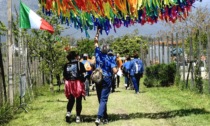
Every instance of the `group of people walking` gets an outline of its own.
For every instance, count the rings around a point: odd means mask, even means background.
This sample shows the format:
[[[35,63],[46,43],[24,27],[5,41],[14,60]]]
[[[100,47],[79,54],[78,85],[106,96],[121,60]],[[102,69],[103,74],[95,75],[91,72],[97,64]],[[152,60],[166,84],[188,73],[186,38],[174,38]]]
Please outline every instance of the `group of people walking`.
[[[102,122],[104,123],[108,123],[107,104],[108,98],[110,93],[114,91],[115,86],[114,88],[115,82],[117,87],[119,87],[120,77],[117,73],[122,66],[126,66],[127,73],[129,73],[129,76],[125,75],[124,74],[125,78],[131,78],[135,88],[136,93],[139,93],[139,81],[143,74],[143,65],[142,61],[138,57],[137,52],[134,56],[134,59],[130,61],[128,60],[123,64],[119,57],[118,53],[116,57],[111,50],[108,45],[103,45],[99,47],[98,43],[99,35],[100,28],[98,27],[96,35],[94,39],[95,49],[95,68],[100,68],[103,76],[101,82],[94,82],[96,86],[97,98],[98,98],[99,106],[97,116],[95,122],[96,125],[98,125]],[[68,101],[67,105],[66,122],[70,122],[70,118],[72,109],[76,100],[76,123],[81,121],[80,117],[82,109],[82,99],[89,95],[89,89],[90,79],[91,73],[93,69],[88,70],[88,67],[91,63],[87,61],[87,54],[83,54],[83,61],[81,62],[79,61],[78,56],[75,51],[71,51],[67,56],[69,62],[65,64],[63,72],[65,83],[65,94]],[[130,65],[125,65],[128,64]]]
[[[122,69],[125,80],[125,88],[128,89],[128,88],[132,89],[134,88],[136,94],[139,94],[139,90],[140,86],[139,87],[140,79],[141,78],[143,77],[144,67],[143,63],[141,59],[140,60],[138,54],[136,51],[133,55],[133,59],[131,61],[131,57],[129,56],[126,57],[126,60],[124,64],[123,62]]]

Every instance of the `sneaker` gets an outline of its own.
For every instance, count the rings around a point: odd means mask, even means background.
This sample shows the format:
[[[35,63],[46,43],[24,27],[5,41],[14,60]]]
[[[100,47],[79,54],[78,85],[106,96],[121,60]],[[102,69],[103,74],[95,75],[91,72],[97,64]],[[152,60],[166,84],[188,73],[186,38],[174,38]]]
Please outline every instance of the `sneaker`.
[[[99,125],[101,121],[100,120],[99,118],[96,118],[95,123],[97,126]]]
[[[67,112],[66,117],[66,122],[70,123],[68,122],[70,122],[70,117],[71,113],[69,112]]]
[[[77,116],[76,119],[76,123],[79,123],[80,121],[80,116]]]
[[[103,119],[103,124],[108,124],[108,119]]]

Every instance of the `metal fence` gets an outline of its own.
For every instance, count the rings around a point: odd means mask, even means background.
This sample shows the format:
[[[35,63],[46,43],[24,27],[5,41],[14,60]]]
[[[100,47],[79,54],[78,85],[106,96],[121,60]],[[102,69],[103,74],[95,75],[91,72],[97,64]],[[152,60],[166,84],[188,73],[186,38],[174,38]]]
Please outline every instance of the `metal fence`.
[[[184,33],[185,32],[177,33],[179,32],[168,35],[162,36],[160,36],[148,39],[148,54],[144,55],[145,59],[144,59],[147,65],[148,66],[156,64],[163,63],[167,64],[173,62],[177,64],[176,68],[180,75],[180,77],[182,81],[186,81],[190,80],[192,86],[193,84],[194,86],[195,76],[195,67],[199,65],[200,75],[204,81],[208,83],[206,88],[208,88],[208,92],[210,93],[210,79],[209,81],[210,73],[209,69],[210,63],[210,33],[206,31],[207,35],[207,41],[206,39],[207,46],[203,46],[201,42],[200,36],[197,36],[199,41],[193,47],[193,41],[192,34]],[[186,39],[188,36],[188,48],[185,47],[186,43]]]

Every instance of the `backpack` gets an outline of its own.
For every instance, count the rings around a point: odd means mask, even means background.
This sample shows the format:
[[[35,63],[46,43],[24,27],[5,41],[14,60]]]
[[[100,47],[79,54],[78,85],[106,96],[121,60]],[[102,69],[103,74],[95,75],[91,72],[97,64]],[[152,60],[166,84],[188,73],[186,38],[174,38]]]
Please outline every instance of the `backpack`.
[[[96,83],[96,84],[100,84],[101,83],[103,78],[102,69],[100,68],[96,68],[92,73],[90,77],[92,81]]]
[[[140,60],[138,60],[134,62],[134,73],[136,74],[140,74],[144,71],[142,71],[142,66],[143,68],[142,64]]]
[[[80,76],[79,70],[78,67],[78,62],[71,62],[67,64],[66,70],[67,76],[69,80],[75,80],[79,78]]]
[[[123,66],[122,64],[121,69],[123,73],[123,74],[127,74],[127,71],[124,65]]]
[[[92,69],[92,68],[89,62],[87,60],[84,64],[84,66],[86,70],[87,71],[91,71]]]

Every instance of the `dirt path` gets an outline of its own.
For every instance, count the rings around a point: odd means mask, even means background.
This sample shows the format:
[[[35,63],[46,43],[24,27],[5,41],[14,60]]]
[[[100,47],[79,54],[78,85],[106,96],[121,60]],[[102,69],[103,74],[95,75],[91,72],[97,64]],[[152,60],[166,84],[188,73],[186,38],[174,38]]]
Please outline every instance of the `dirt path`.
[[[86,98],[86,101],[83,101],[83,105],[82,116],[83,122],[78,124],[75,123],[75,108],[73,108],[71,119],[71,123],[69,124],[65,122],[66,106],[67,102],[62,89],[62,91],[53,95],[48,92],[43,92],[43,94],[33,101],[33,103],[27,105],[31,108],[28,109],[29,113],[25,113],[23,110],[19,110],[20,114],[17,114],[13,120],[5,126],[15,126],[13,125],[22,126],[70,126],[68,125],[75,126],[94,126],[94,123],[98,109],[98,103],[95,91],[91,91],[90,96]],[[148,90],[142,89],[140,94],[135,94],[133,90],[125,90],[122,84],[121,87],[116,89],[116,92],[110,94],[108,104],[109,124],[106,126],[172,126],[177,125],[164,116],[168,116],[164,113],[168,110],[166,110],[157,104],[152,100],[155,100],[149,96],[150,92]]]
[[[145,92],[138,94],[134,94],[134,90],[130,90],[118,89],[123,92],[119,92],[112,94],[111,94],[109,106],[110,108],[112,113],[118,113],[119,115],[119,120],[122,120],[121,126],[169,126],[171,125],[166,119],[159,117],[162,116],[158,113],[161,113],[163,110],[156,104],[153,101],[148,95],[147,92]],[[123,100],[118,100],[122,103],[117,104],[119,105],[113,104],[116,102],[114,102],[117,98],[121,99],[125,99]],[[113,122],[113,126],[114,126],[115,122]],[[111,108],[114,106],[114,109]],[[117,123],[121,122],[121,121],[117,122]]]

